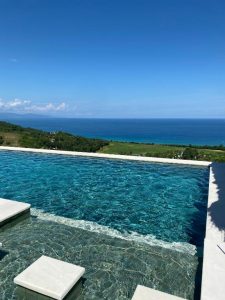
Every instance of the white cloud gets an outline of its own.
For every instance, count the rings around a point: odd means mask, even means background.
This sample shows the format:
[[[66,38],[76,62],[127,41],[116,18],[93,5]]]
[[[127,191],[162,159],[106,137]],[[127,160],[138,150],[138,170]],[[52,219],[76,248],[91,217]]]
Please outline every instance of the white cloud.
[[[58,104],[54,104],[50,102],[48,103],[39,104],[35,104],[31,101],[29,100],[25,100],[17,99],[16,97],[16,99],[8,101],[1,99],[0,100],[0,112],[4,112],[25,113],[55,113],[59,112],[64,111],[67,109],[67,105],[64,101]]]
[[[13,109],[21,107],[23,107],[30,104],[30,101],[26,100],[15,99],[10,101],[5,101],[1,99],[0,100],[0,109],[4,110]]]
[[[67,104],[66,106],[65,102],[62,102],[61,104],[55,105],[51,103],[44,104],[40,105],[30,105],[25,107],[26,112],[27,111],[34,112],[57,112],[65,110],[67,108]]]

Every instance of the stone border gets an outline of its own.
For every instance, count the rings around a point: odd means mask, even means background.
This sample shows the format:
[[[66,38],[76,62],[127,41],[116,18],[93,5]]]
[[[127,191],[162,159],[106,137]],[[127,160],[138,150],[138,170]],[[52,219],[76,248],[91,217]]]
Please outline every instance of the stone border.
[[[108,154],[98,153],[84,152],[66,151],[58,150],[38,149],[30,148],[14,147],[0,146],[0,150],[8,150],[17,151],[30,152],[39,153],[54,154],[65,155],[80,156],[87,157],[104,158],[113,159],[132,160],[136,161],[155,162],[161,163],[176,164],[192,165],[201,166],[210,166],[212,162],[204,161],[185,160],[179,159],[158,158],[152,157],[137,156],[125,155]]]

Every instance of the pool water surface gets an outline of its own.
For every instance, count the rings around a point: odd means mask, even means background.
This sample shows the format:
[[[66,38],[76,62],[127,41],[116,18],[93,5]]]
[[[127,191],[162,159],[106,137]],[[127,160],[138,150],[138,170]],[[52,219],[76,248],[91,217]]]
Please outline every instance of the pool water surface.
[[[187,243],[197,246],[201,246],[204,238],[208,185],[208,168],[184,165],[140,162],[135,161],[80,157],[46,154],[0,151],[0,197],[28,202],[35,208],[54,215],[68,218],[74,220],[80,220],[103,226],[109,230],[115,230],[126,235],[147,237],[151,236],[162,241]]]

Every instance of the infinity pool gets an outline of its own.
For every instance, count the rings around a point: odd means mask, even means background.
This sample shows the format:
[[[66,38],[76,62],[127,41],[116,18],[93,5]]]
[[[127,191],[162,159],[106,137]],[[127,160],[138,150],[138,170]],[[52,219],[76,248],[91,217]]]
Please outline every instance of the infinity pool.
[[[201,247],[204,235],[208,186],[208,169],[204,167],[198,167],[179,165],[139,162],[135,161],[102,159],[45,154],[38,154],[18,152],[0,151],[0,197],[28,202],[35,208],[54,215],[76,220],[88,221],[93,226],[103,226],[108,229],[108,233],[117,232],[135,237],[150,237],[167,242],[175,242],[188,243]]]
[[[130,300],[137,285],[140,284],[191,300],[200,298],[202,260],[201,253],[205,229],[208,186],[208,168],[191,166],[141,162],[124,160],[102,159],[58,155],[4,151],[0,150],[0,197],[28,202],[32,204],[31,217],[13,222],[0,229],[0,240],[3,244],[0,254],[0,294],[2,300],[17,300],[17,293],[13,278],[43,254],[86,267],[84,286],[80,295],[82,300],[98,300],[102,299],[115,300]]]

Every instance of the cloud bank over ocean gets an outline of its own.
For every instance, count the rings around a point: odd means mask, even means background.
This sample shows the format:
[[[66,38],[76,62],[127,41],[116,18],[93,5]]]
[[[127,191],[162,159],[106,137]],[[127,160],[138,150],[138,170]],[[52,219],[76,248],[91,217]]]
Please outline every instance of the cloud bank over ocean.
[[[16,99],[10,100],[4,100],[0,98],[0,112],[4,112],[23,113],[38,113],[43,114],[50,113],[55,114],[67,110],[68,106],[65,102],[54,104],[52,102],[37,104],[29,100],[25,100],[14,98]]]

